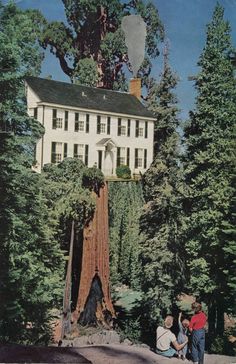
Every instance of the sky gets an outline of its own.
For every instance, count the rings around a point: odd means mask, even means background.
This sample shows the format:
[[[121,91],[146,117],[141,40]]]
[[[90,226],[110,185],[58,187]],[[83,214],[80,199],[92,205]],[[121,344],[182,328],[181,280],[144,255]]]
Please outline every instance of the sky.
[[[161,19],[164,25],[166,34],[170,48],[170,63],[172,68],[177,74],[179,78],[179,82],[176,91],[181,111],[180,117],[184,120],[188,119],[188,111],[194,109],[194,102],[196,94],[193,81],[189,81],[188,77],[194,75],[198,72],[197,63],[204,46],[206,38],[206,26],[211,20],[214,8],[218,0],[153,0],[153,4],[157,7]],[[64,12],[63,4],[61,0],[16,0],[15,2],[23,9],[32,8],[40,10],[49,21],[57,20],[62,21],[66,20]],[[61,71],[58,60],[47,50],[42,68],[41,77],[52,75],[53,79],[61,81],[69,81],[68,77]],[[219,0],[219,3],[225,8],[225,20],[229,20],[232,30],[232,38],[233,44],[236,48],[236,0]],[[162,60],[160,56],[153,66],[153,75],[159,77],[162,67]],[[3,0],[4,4],[8,0]]]

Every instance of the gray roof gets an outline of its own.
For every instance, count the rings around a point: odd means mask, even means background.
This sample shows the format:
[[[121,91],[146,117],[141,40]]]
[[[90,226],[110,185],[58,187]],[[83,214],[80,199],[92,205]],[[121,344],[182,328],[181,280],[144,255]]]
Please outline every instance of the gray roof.
[[[29,86],[36,94],[42,102],[57,104],[70,107],[75,107],[92,110],[97,110],[103,112],[123,114],[144,117],[153,117],[152,113],[146,109],[144,105],[134,96],[127,93],[96,88],[72,84],[46,79],[34,77],[27,77],[26,81]]]
[[[109,142],[110,142],[115,145],[116,145],[114,141],[110,138],[104,138],[102,139],[98,142],[95,144],[100,145],[107,145],[108,143]]]

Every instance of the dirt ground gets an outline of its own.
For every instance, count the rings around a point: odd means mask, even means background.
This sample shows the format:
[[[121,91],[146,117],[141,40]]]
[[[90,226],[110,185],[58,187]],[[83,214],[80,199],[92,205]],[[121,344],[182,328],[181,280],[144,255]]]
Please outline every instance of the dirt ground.
[[[7,346],[0,346],[0,363],[69,363],[86,364],[90,363],[95,364],[181,364],[183,361],[176,358],[164,358],[145,348],[121,345],[102,345],[98,346],[74,347],[66,347],[62,348],[52,347],[43,348],[35,347]],[[205,364],[236,364],[236,358],[218,355],[211,355],[205,354]],[[191,361],[185,361],[184,364],[191,364]]]

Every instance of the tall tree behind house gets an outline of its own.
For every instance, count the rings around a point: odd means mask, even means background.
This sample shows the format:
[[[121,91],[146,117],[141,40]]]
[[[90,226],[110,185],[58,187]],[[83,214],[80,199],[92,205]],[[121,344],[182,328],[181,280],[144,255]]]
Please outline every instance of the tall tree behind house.
[[[84,1],[78,0],[63,0],[67,20],[67,24],[59,22],[44,23],[40,41],[45,50],[48,46],[50,50],[58,59],[61,67],[64,73],[69,76],[73,82],[112,89],[123,89],[126,87],[125,82],[126,78],[124,68],[124,64],[128,65],[127,50],[125,44],[123,31],[121,29],[121,21],[123,16],[133,13],[140,14],[143,18],[147,25],[146,54],[146,58],[139,73],[142,79],[144,84],[148,84],[147,79],[151,70],[151,61],[159,55],[158,47],[158,42],[163,40],[164,29],[159,17],[158,11],[151,2],[144,3],[144,1],[129,1],[125,2],[118,0],[88,0]]]
[[[39,175],[32,172],[33,153],[36,142],[43,132],[41,125],[35,120],[28,117],[24,92],[24,76],[31,74],[37,74],[40,68],[41,60],[39,49],[36,45],[37,33],[37,26],[34,21],[38,17],[38,12],[20,11],[13,3],[4,7],[0,5],[0,87],[1,91],[0,100],[0,198],[0,253],[1,257],[0,274],[0,298],[1,302],[0,321],[0,341],[7,342],[29,343],[42,342],[47,343],[50,337],[50,308],[57,307],[62,292],[61,287],[60,273],[62,266],[62,257],[59,246],[55,240],[50,227],[50,221],[41,190],[41,180]]]
[[[180,286],[181,282],[181,262],[179,254],[180,248],[181,214],[181,198],[182,186],[181,171],[179,165],[179,137],[176,130],[179,124],[178,116],[177,100],[173,92],[177,83],[177,76],[172,72],[168,62],[168,52],[165,52],[164,59],[164,69],[159,83],[153,82],[148,101],[149,105],[149,109],[153,112],[157,119],[155,129],[155,138],[154,161],[143,177],[143,190],[146,203],[141,218],[141,231],[144,236],[140,256],[143,268],[142,281],[142,289],[144,293],[144,302],[146,309],[144,310],[144,322],[148,322],[150,326],[161,319],[161,315],[165,314],[171,306],[174,295]]]
[[[217,334],[222,335],[224,328],[224,312],[232,312],[235,308],[234,303],[236,283],[235,274],[236,253],[233,243],[235,236],[233,205],[235,201],[235,188],[233,184],[235,176],[235,154],[234,147],[236,104],[236,89],[231,58],[233,53],[233,49],[230,36],[230,25],[223,19],[224,13],[223,9],[218,3],[213,14],[212,20],[207,27],[206,43],[198,63],[200,70],[196,82],[197,97],[196,102],[196,109],[190,113],[190,120],[185,129],[186,152],[184,162],[184,172],[187,189],[185,205],[186,217],[185,246],[188,257],[189,283],[190,289],[208,304],[210,337],[214,337]]]

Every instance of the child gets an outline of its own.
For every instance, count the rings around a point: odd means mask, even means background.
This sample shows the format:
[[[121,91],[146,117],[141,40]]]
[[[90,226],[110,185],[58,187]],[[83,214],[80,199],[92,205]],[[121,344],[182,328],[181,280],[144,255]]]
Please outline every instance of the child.
[[[189,324],[189,320],[185,319],[184,318],[181,323],[181,320],[182,316],[182,312],[180,312],[179,315],[178,321],[179,327],[179,331],[177,339],[178,343],[180,344],[186,341]],[[184,361],[186,358],[186,357],[188,345],[185,345],[182,349],[178,351],[178,356],[180,360],[181,357]]]

